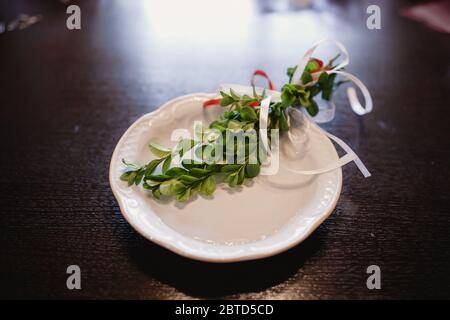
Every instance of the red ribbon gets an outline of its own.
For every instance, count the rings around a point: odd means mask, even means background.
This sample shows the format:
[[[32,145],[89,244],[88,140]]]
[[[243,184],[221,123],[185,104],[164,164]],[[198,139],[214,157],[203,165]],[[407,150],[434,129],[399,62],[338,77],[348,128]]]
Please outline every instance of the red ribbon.
[[[254,80],[256,76],[260,76],[264,78],[268,81],[268,84],[269,90],[276,90],[275,86],[266,73],[262,70],[257,69],[259,70],[255,70],[251,78],[251,85],[254,86]],[[207,107],[213,105],[219,105],[221,100],[220,98],[216,98],[214,99],[207,100],[203,103],[203,107]],[[254,107],[259,106],[259,102],[254,101],[256,102],[253,102],[249,103],[249,106]]]
[[[220,98],[217,98],[215,99],[206,100],[203,104],[204,109],[205,108],[212,105],[219,105],[221,100]]]
[[[254,80],[256,76],[260,76],[264,78],[268,81],[268,86],[269,90],[276,90],[276,87],[265,72],[262,70],[257,69],[259,70],[255,70],[251,78],[251,85],[254,86]]]

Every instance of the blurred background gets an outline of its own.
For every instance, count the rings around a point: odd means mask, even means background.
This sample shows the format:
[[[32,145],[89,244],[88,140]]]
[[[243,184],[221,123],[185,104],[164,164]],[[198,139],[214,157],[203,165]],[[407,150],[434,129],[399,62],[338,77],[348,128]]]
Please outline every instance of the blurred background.
[[[449,273],[450,263],[450,184],[449,180],[450,142],[450,68],[449,1],[315,0],[98,0],[82,1],[34,0],[0,0],[0,131],[2,136],[0,162],[0,269],[0,297],[83,298],[189,298],[196,297],[313,299],[320,298],[391,298],[450,297]],[[197,262],[173,255],[137,235],[122,217],[108,184],[108,166],[113,149],[123,133],[136,119],[174,97],[195,92],[214,92],[220,83],[229,82],[247,84],[254,69],[265,69],[279,89],[287,80],[286,68],[295,65],[310,45],[324,38],[333,38],[343,42],[349,51],[351,60],[347,70],[361,79],[369,89],[374,101],[374,112],[361,118],[351,112],[343,89],[335,93],[336,119],[323,127],[343,139],[358,153],[374,176],[365,181],[353,165],[344,167],[344,185],[339,203],[331,217],[305,242],[288,252],[266,260],[219,266]],[[83,271],[83,290],[75,292],[65,289],[66,266],[76,263]],[[366,267],[370,264],[379,264],[383,273],[383,290],[370,291],[365,287]],[[81,30],[68,30],[66,9],[73,3],[81,8]],[[381,29],[369,29],[367,8],[371,5],[380,7]],[[315,54],[318,58],[334,55],[334,47],[324,47]]]

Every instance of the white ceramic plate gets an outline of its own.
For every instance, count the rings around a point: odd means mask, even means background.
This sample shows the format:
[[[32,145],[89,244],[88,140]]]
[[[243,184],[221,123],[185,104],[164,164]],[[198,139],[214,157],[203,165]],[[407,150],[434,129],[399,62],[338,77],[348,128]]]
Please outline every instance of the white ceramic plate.
[[[122,157],[133,163],[144,164],[154,158],[147,146],[152,138],[167,146],[173,146],[176,142],[170,140],[173,129],[185,128],[192,131],[195,119],[207,124],[218,117],[224,110],[219,107],[202,108],[202,104],[212,94],[193,94],[177,98],[168,102],[154,112],[142,116],[123,135],[115,148],[110,165],[110,185],[126,220],[144,237],[178,254],[195,259],[212,262],[229,262],[262,258],[273,255],[288,249],[304,240],[329,216],[336,204],[340,194],[342,183],[342,173],[341,169],[314,176],[295,175],[281,168],[275,176],[257,176],[252,184],[232,189],[224,185],[219,185],[213,197],[208,199],[198,196],[184,204],[166,200],[156,200],[140,186],[128,187],[126,183],[119,179],[124,169],[121,162]],[[306,132],[307,143],[301,144],[308,149],[294,155],[284,151],[281,144],[280,163],[305,170],[318,168],[338,158],[337,152],[329,139],[311,126]]]

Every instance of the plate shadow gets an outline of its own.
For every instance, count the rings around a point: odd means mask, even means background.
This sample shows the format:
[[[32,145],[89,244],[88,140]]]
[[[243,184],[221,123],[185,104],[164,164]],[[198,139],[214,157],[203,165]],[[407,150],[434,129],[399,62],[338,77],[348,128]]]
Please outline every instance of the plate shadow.
[[[319,227],[313,234],[300,244],[284,252],[268,258],[232,263],[211,263],[198,261],[180,256],[149,241],[138,235],[138,243],[134,242],[134,247],[130,243],[129,253],[131,258],[141,270],[151,277],[175,288],[185,294],[198,298],[222,298],[236,294],[261,291],[284,282],[296,274],[306,261],[321,248],[323,233],[327,229]]]

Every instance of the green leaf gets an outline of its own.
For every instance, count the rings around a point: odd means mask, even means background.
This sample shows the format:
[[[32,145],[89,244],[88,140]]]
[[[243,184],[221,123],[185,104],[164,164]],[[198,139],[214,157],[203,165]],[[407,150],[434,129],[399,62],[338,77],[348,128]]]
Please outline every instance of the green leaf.
[[[171,196],[173,196],[183,192],[187,189],[186,188],[183,183],[175,179],[170,179],[172,180],[164,181],[159,187],[159,189],[162,195]]]
[[[152,192],[152,194],[156,199],[160,199],[161,195],[161,192],[158,187],[156,190],[155,188]]]
[[[241,129],[245,131],[254,129],[255,125],[255,123],[253,122],[251,122],[247,124],[242,127],[243,128]]]
[[[227,106],[235,102],[234,98],[232,96],[225,93],[221,91],[220,93],[222,97],[222,99],[220,101],[220,105],[223,106]]]
[[[227,119],[228,120],[237,119],[239,116],[240,115],[238,111],[234,110],[230,110],[232,111],[225,111],[222,116],[223,116],[224,120],[220,121],[222,125],[226,127],[228,123]]]
[[[125,166],[134,171],[139,169],[140,168],[139,166],[128,162],[124,159],[122,159],[122,162]]]
[[[247,164],[246,167],[245,172],[247,177],[249,178],[253,178],[260,174],[260,165],[258,164]]]
[[[171,150],[160,145],[155,142],[150,142],[148,146],[149,146],[150,151],[156,156],[160,158],[164,158],[171,154]]]
[[[312,72],[318,70],[320,67],[319,63],[314,59],[310,59],[305,68],[308,72]]]
[[[167,157],[164,162],[162,168],[162,173],[165,174],[166,174],[166,173],[169,169],[171,164],[172,158],[171,156],[167,156]]]
[[[198,184],[195,186],[191,186],[189,187],[190,191],[190,197],[194,196],[195,195],[199,192],[201,185],[202,184]]]
[[[128,179],[130,175],[133,172],[131,171],[126,171],[128,172],[124,172],[120,177],[120,180],[124,181],[128,181]]]
[[[299,96],[299,100],[301,105],[302,106],[306,108],[308,108],[309,107],[311,103],[309,99],[304,96]]]
[[[145,171],[142,168],[141,170],[137,171],[136,177],[135,177],[134,181],[135,185],[139,185],[142,180]]]
[[[322,91],[320,90],[322,90],[320,85],[318,84],[315,85],[308,88],[310,88],[310,96],[314,97],[315,96],[319,93]]]
[[[286,112],[282,111],[280,117],[280,130],[283,132],[285,132],[289,131],[289,125],[285,115],[285,113]]]
[[[239,170],[238,175],[238,179],[237,184],[239,185],[243,183],[245,179],[245,171],[243,167]]]
[[[322,72],[319,77],[318,82],[320,86],[321,84],[322,88],[327,83],[329,78],[328,73],[324,72]]]
[[[215,180],[213,176],[210,176],[204,180],[201,185],[200,190],[201,193],[208,196],[213,194],[216,189],[216,184]]]
[[[303,84],[306,84],[312,81],[313,79],[311,75],[308,71],[305,71],[302,76],[301,79]]]
[[[230,120],[228,123],[228,128],[232,130],[240,130],[244,124],[244,123],[234,120]]]
[[[227,124],[222,123],[224,122],[219,121],[215,121],[211,123],[209,127],[212,129],[215,129],[220,131],[221,133],[225,131],[226,129]]]
[[[176,200],[179,202],[184,202],[188,200],[190,198],[191,194],[191,188],[188,188],[181,193],[180,193],[176,196]]]
[[[310,102],[309,106],[306,109],[308,113],[312,116],[318,115],[317,114],[319,110],[317,103],[313,100],[315,99],[311,99]]]
[[[226,172],[227,173],[231,172],[235,172],[240,169],[242,165],[238,164],[227,164],[229,165],[224,165],[221,169],[222,172]]]
[[[212,173],[213,172],[220,172],[222,167],[224,166],[221,164],[210,164],[206,166],[205,169]]]
[[[336,74],[332,74],[328,76],[328,80],[322,87],[322,97],[323,99],[328,101],[332,99],[331,98],[333,90],[334,85],[334,81],[336,77]]]
[[[157,159],[153,160],[146,165],[145,168],[145,172],[144,174],[146,177],[152,174],[160,163],[165,159],[163,158],[159,159]]]
[[[135,177],[136,178],[137,173],[138,172],[134,171],[133,172],[132,171],[128,177],[128,184],[129,186],[133,185],[134,181]]]
[[[154,181],[149,179],[147,181],[146,179],[144,183],[150,188],[153,188],[160,185],[162,183],[158,181]]]
[[[197,177],[203,177],[211,173],[207,170],[199,168],[193,168],[189,170],[189,174],[192,176]]]
[[[292,81],[293,76],[297,68],[297,66],[293,67],[289,67],[287,70],[287,74],[289,78],[289,83],[293,82]]]
[[[295,99],[295,98],[293,95],[291,88],[289,86],[291,85],[284,85],[282,89],[281,97],[283,104],[288,106],[292,105],[292,104]]]
[[[161,182],[168,180],[173,178],[173,177],[165,175],[148,175],[150,176],[146,176],[146,180],[151,180]]]
[[[248,107],[243,107],[241,111],[240,112],[241,119],[245,121],[254,122],[258,121],[258,118],[254,108]]]
[[[188,174],[188,171],[186,169],[179,167],[174,167],[170,169],[165,173],[167,176],[176,177],[183,175]]]
[[[156,186],[151,186],[144,181],[143,186],[144,189],[147,190],[151,190],[153,191],[155,187]]]
[[[226,181],[230,187],[235,187],[237,184],[239,179],[238,172],[234,172],[234,173],[229,174],[226,179]]]
[[[200,180],[199,178],[188,175],[182,175],[178,177],[178,181],[179,180],[186,184],[191,184],[196,182]]]

